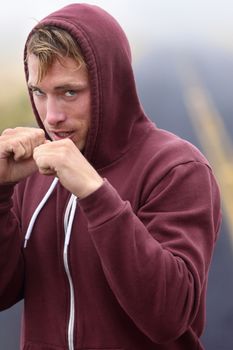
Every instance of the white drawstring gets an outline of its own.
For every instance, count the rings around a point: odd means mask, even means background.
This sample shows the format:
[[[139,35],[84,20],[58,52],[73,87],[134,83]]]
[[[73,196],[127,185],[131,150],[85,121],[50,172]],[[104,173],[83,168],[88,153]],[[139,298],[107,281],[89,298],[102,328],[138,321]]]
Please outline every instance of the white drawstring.
[[[24,243],[24,248],[26,248],[28,240],[29,240],[31,235],[34,224],[41,210],[45,204],[52,193],[58,181],[58,178],[55,178],[49,188],[47,192],[37,207],[32,216],[26,232]]]
[[[69,201],[66,208],[64,219],[64,225],[65,239],[63,253],[64,265],[67,276],[69,282],[70,290],[70,314],[68,328],[68,345],[70,350],[74,350],[74,342],[73,340],[74,332],[75,310],[74,289],[71,275],[68,262],[68,247],[70,240],[73,222],[75,215],[77,203],[77,197],[73,194],[71,194]],[[58,181],[58,178],[55,178],[49,188],[47,192],[37,207],[30,220],[26,234],[24,244],[24,248],[26,248],[28,240],[29,240],[36,220],[41,210],[51,195]]]
[[[70,350],[74,350],[74,333],[75,311],[75,305],[74,288],[71,274],[68,261],[68,247],[70,240],[71,232],[77,204],[77,198],[76,196],[72,194],[67,205],[67,206],[64,218],[64,224],[65,240],[64,244],[63,257],[65,269],[69,283],[70,289],[70,313],[68,327],[68,349]]]
[[[71,234],[72,226],[75,214],[77,203],[77,198],[76,196],[72,194],[68,203],[65,214],[64,221],[65,239],[65,248],[66,250],[69,244]]]

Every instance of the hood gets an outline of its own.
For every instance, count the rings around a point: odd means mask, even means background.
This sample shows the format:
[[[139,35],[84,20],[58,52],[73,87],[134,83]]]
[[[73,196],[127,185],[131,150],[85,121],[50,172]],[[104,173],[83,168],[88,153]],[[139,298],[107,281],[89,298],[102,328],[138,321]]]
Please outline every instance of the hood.
[[[92,115],[91,124],[85,148],[85,156],[88,160],[96,169],[105,167],[119,158],[126,152],[127,152],[134,142],[138,142],[140,138],[142,122],[145,122],[146,118],[141,107],[137,94],[131,63],[131,53],[128,41],[122,29],[113,17],[99,7],[85,4],[71,4],[49,15],[39,22],[36,27],[43,25],[53,25],[67,30],[77,41],[80,47],[88,67],[91,86]],[[32,96],[30,95],[32,105],[35,116],[40,127],[43,127],[34,104]],[[25,60],[25,69],[26,79],[28,79],[28,68]],[[25,58],[26,56],[26,41],[25,50]],[[32,30],[28,37],[28,39],[33,31]]]

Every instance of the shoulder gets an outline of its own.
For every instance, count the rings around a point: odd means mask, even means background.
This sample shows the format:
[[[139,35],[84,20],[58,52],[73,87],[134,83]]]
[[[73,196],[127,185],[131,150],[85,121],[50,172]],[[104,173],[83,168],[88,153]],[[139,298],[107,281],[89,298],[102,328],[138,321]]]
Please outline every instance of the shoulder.
[[[204,206],[209,206],[211,202],[217,208],[216,211],[220,211],[220,194],[218,185],[210,165],[208,161],[198,148],[189,142],[173,134],[163,130],[157,129],[148,139],[148,145],[150,149],[150,158],[149,156],[140,177],[140,181],[142,192],[141,203],[146,203],[152,198],[158,198],[161,205],[164,198],[163,208],[167,205],[171,205],[171,211],[177,200],[193,206],[195,202],[199,201]]]
[[[155,128],[151,133],[145,146],[151,150],[150,154],[152,162],[158,162],[165,165],[170,168],[183,164],[190,162],[199,162],[208,166],[209,168],[209,163],[205,157],[198,148],[188,141],[170,132],[161,129]]]
[[[174,134],[165,130],[156,128],[153,124],[143,141],[138,145],[135,153],[131,156],[134,158],[135,164],[133,167],[143,182],[151,179],[155,184],[159,181],[171,171],[176,168],[180,170],[184,166],[190,163],[196,163],[195,169],[200,166],[206,168],[207,172],[212,171],[208,161],[198,148],[189,142]]]

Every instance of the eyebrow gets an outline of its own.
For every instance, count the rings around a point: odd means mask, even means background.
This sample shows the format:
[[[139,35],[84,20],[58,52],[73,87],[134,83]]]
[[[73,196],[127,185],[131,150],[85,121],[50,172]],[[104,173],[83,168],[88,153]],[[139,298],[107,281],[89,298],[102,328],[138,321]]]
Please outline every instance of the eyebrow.
[[[54,87],[54,91],[59,91],[70,90],[74,90],[86,88],[89,85],[86,83],[69,83],[71,84],[66,84],[59,86]],[[40,91],[40,87],[37,86],[30,83],[28,83],[28,88],[33,90],[35,89],[39,89]]]
[[[28,88],[31,89],[36,89],[39,88],[30,83],[28,83]]]

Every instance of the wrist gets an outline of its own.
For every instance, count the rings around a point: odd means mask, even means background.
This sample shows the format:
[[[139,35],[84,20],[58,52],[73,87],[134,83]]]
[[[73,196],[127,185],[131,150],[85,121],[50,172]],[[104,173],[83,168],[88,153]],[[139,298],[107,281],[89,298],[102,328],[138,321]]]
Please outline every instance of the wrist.
[[[82,191],[78,194],[78,198],[81,199],[83,199],[87,197],[96,191],[103,185],[104,181],[100,176],[99,178],[94,181],[89,182],[87,186],[84,187]]]

